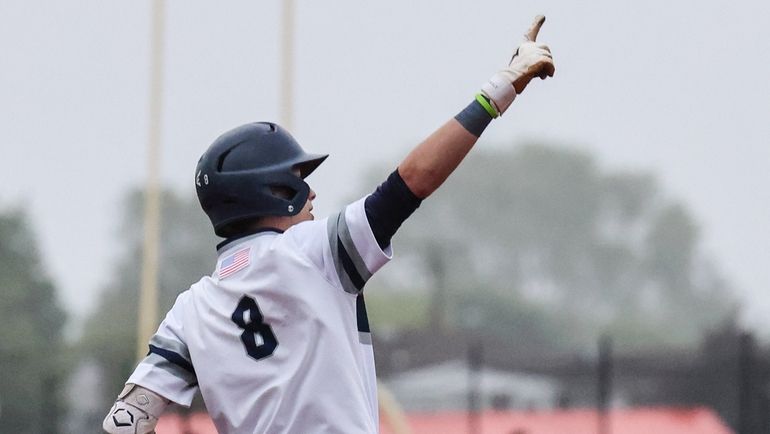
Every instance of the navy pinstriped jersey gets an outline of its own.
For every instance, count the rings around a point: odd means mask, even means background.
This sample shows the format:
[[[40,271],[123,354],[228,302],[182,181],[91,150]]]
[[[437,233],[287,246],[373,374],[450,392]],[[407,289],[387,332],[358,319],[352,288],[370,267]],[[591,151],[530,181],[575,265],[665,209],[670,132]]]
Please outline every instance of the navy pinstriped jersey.
[[[150,343],[150,353],[138,366],[128,381],[150,389],[180,404],[189,405],[196,390],[200,390],[219,433],[376,433],[378,429],[377,392],[373,353],[362,291],[367,280],[391,258],[390,246],[382,251],[373,235],[361,199],[328,219],[300,223],[283,232],[264,231],[232,242],[220,248],[217,269],[180,295]]]

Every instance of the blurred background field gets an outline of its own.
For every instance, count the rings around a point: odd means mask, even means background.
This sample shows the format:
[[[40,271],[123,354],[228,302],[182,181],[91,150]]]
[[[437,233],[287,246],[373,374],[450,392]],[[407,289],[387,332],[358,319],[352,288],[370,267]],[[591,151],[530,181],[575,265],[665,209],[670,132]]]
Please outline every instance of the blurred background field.
[[[220,132],[251,120],[276,120],[288,125],[305,148],[332,156],[308,181],[318,193],[314,213],[320,218],[375,188],[414,144],[467,104],[485,79],[504,64],[534,14],[548,16],[540,38],[552,47],[558,71],[552,81],[533,83],[505,117],[493,123],[462,167],[404,226],[393,243],[397,258],[369,283],[366,291],[380,381],[393,396],[412,433],[762,433],[770,431],[770,267],[766,267],[770,233],[769,122],[770,32],[763,23],[770,11],[768,2],[676,4],[661,1],[576,3],[559,0],[540,2],[391,2],[379,4],[294,0],[291,49],[284,49],[286,2],[164,2],[158,171],[161,191],[158,321],[180,292],[213,269],[216,240],[194,196],[192,171],[199,155]],[[0,143],[7,164],[0,185],[0,433],[98,433],[101,420],[136,362],[138,291],[140,286],[150,113],[152,2],[58,2],[5,0],[0,3]],[[190,410],[177,408],[162,421],[158,434],[212,432],[199,399]],[[400,431],[383,413],[383,434]]]

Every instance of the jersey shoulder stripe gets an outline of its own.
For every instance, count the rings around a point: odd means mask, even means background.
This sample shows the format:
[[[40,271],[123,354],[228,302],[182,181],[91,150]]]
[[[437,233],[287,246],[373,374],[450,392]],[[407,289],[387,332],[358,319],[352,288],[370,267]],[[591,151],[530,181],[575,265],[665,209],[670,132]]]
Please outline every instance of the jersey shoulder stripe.
[[[189,349],[186,342],[183,324],[185,306],[189,301],[191,292],[187,290],[179,294],[175,303],[149,342],[149,351],[147,355],[138,365],[127,382],[145,387],[179,404],[186,406],[190,405],[198,388],[198,380]]]
[[[197,379],[187,346],[183,342],[156,334],[150,340],[148,356],[141,363],[148,363],[164,370],[178,377],[183,380],[188,384],[197,384]]]
[[[158,354],[164,351],[156,352],[151,350],[150,353],[141,361],[140,366],[144,365],[160,369],[175,377],[188,387],[192,387],[198,385],[197,377],[193,371],[191,371],[172,360],[174,356],[168,357]]]
[[[149,347],[150,349],[149,354],[156,354],[162,357],[171,363],[195,375],[195,372],[193,366],[189,361],[185,359],[179,354],[173,351],[150,344]]]
[[[329,216],[327,230],[332,257],[337,275],[344,290],[349,293],[356,294],[360,292],[372,274],[367,268],[363,259],[351,237],[345,214],[345,209],[335,215]]]

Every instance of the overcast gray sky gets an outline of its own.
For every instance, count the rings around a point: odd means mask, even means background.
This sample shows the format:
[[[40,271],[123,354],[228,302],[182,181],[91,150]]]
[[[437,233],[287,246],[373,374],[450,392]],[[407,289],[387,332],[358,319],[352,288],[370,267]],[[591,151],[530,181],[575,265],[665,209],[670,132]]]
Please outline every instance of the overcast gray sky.
[[[382,2],[297,0],[295,136],[310,150],[333,155],[310,180],[318,193],[317,216],[330,212],[354,190],[364,168],[377,161],[395,164],[409,148],[468,103],[482,82],[503,65],[536,13],[548,16],[539,39],[552,47],[558,72],[552,81],[533,84],[505,115],[488,129],[478,146],[497,146],[536,137],[593,151],[605,168],[653,170],[672,197],[686,202],[701,224],[705,249],[747,301],[746,323],[770,331],[770,172],[766,169],[770,158],[770,2],[764,1],[546,1],[392,1]],[[66,306],[80,316],[93,307],[99,287],[107,281],[119,247],[115,239],[123,192],[144,182],[148,115],[150,1],[73,1],[0,0],[0,144],[5,165],[0,184],[0,208],[21,205],[30,212],[48,268],[60,286]],[[172,0],[167,3],[166,61],[163,128],[162,179],[170,186],[192,196],[193,167],[201,153],[219,133],[247,121],[279,119],[279,29],[281,6],[279,0],[211,2]]]

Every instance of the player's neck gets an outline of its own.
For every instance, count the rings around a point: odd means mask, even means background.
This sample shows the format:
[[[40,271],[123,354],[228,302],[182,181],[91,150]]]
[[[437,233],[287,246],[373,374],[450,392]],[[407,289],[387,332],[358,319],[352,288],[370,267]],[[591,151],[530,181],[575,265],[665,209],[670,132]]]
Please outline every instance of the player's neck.
[[[285,231],[292,226],[299,222],[295,222],[293,217],[289,216],[266,216],[261,218],[257,221],[255,223],[254,229],[263,229],[270,228],[277,229],[281,231]]]

